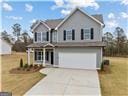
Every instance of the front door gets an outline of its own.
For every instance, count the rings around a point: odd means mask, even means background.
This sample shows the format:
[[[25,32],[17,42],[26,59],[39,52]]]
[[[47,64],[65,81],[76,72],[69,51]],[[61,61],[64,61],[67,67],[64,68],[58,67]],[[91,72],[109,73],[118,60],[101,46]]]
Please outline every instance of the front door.
[[[55,53],[51,52],[51,62],[52,66],[54,62],[54,54]]]

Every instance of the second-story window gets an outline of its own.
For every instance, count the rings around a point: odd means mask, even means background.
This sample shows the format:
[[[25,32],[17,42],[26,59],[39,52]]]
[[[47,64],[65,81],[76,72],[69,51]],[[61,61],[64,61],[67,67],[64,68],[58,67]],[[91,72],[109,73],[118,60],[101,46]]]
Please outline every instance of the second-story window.
[[[57,32],[53,32],[52,35],[52,39],[55,43],[57,40]]]
[[[36,34],[37,38],[37,42],[41,42],[41,32],[37,32]]]
[[[71,30],[64,30],[63,33],[63,40],[75,40],[75,30],[73,29]]]
[[[42,32],[42,41],[47,41],[47,36],[46,32]]]
[[[81,40],[89,40],[94,38],[93,28],[89,29],[90,28],[86,29],[88,28],[84,29],[81,29]]]
[[[66,30],[66,40],[72,40],[72,30]]]
[[[84,39],[90,39],[91,35],[90,29],[84,29],[84,31],[83,35]]]

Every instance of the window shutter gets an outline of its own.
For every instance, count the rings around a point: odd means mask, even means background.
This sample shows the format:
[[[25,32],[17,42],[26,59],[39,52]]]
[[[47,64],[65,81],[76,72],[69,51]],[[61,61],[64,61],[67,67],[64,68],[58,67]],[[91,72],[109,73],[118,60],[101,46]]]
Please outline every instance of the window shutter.
[[[34,55],[36,61],[37,59],[37,52],[35,50],[35,57]]]
[[[73,28],[72,33],[72,40],[75,40],[75,30]]]
[[[91,39],[95,38],[94,37],[94,30],[95,29],[91,28]]]
[[[63,33],[63,40],[66,40],[66,30],[64,30]]]
[[[82,28],[81,31],[81,40],[85,39],[82,37],[84,37],[84,33]]]
[[[35,32],[35,43],[37,40],[37,32]]]
[[[46,33],[47,38],[46,36],[47,39],[45,40],[49,41],[49,32],[46,32]]]

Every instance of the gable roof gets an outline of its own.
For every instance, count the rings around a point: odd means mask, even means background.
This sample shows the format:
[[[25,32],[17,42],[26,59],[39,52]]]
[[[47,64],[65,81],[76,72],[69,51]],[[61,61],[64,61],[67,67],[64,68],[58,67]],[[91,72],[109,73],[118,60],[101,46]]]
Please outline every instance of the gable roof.
[[[56,19],[46,20],[45,22],[51,29],[55,29],[59,23],[63,21],[65,19],[61,18],[63,19]],[[95,14],[97,15],[93,14],[95,15],[90,15],[93,17],[103,23],[104,23],[103,18],[104,17],[100,14]]]
[[[61,22],[62,22],[63,19],[52,19],[50,20],[46,20],[45,23],[52,29],[56,28],[57,25]]]
[[[103,17],[101,14],[93,14],[95,15],[90,15],[93,17],[98,20],[104,24]]]
[[[40,20],[41,21],[37,21],[34,25],[33,24],[31,29],[32,33],[40,24],[42,24],[47,28],[50,30],[51,28],[46,24],[44,23],[46,22],[44,22]]]
[[[95,18],[92,16],[87,14],[82,10],[79,8],[75,8],[63,21],[54,29],[57,30],[67,19],[71,16],[78,10],[84,14],[85,15],[89,17],[96,22],[103,26],[104,26],[104,23],[103,23],[99,20],[96,19],[97,16],[95,16]]]
[[[104,26],[103,16],[101,14],[89,15],[87,14],[79,8],[75,8],[66,18],[57,19],[53,19],[45,20],[44,22],[41,20],[37,20],[31,27],[32,30],[30,31],[32,31],[42,23],[43,24],[50,30],[51,29],[58,29],[58,27],[60,27],[70,16],[78,10],[82,12],[82,13],[86,15],[95,21],[103,26]]]

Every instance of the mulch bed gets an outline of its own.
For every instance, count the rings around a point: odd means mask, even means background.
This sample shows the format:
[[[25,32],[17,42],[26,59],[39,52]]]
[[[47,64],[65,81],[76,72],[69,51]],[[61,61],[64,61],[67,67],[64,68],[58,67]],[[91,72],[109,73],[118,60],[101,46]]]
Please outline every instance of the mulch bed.
[[[45,67],[38,67],[34,68],[36,67],[30,67],[32,68],[29,67],[27,68],[14,68],[9,71],[11,74],[26,74],[36,72],[43,68]]]

